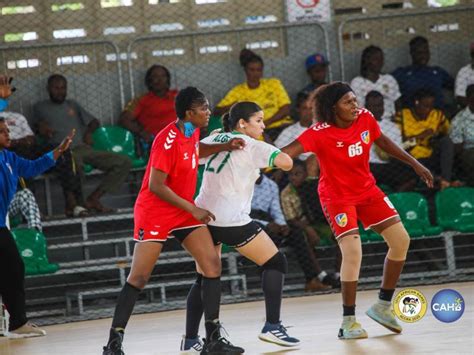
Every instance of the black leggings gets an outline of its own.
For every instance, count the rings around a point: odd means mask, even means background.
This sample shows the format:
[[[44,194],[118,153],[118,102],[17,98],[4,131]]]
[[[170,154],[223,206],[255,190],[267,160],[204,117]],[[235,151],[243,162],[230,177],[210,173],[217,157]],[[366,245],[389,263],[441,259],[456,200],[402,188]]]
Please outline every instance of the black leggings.
[[[10,321],[9,330],[12,331],[22,326],[27,322],[25,300],[24,271],[24,264],[12,235],[6,227],[0,227],[0,294],[2,297],[2,301],[10,315]]]

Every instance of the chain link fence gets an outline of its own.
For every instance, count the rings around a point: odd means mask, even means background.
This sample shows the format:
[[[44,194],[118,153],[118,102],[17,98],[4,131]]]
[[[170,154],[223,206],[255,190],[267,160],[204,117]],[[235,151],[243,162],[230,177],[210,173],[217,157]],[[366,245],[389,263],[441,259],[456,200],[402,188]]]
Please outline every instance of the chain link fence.
[[[284,99],[276,108],[263,99],[264,112],[285,111],[300,128],[286,131],[286,145],[304,129],[304,104],[310,91],[334,79],[350,82],[361,104],[373,111],[384,132],[431,168],[437,177],[435,189],[426,189],[408,168],[389,159],[383,151],[372,149],[370,166],[381,188],[388,194],[413,237],[401,285],[472,280],[474,275],[473,138],[472,116],[474,111],[474,73],[473,0],[306,1],[294,0],[50,0],[41,2],[5,1],[1,3],[0,71],[13,78],[17,90],[10,100],[9,112],[21,114],[36,136],[36,144],[42,145],[39,118],[35,103],[51,99],[48,77],[59,73],[67,79],[67,98],[78,103],[71,114],[86,111],[81,117],[97,118],[105,130],[94,132],[94,148],[128,156],[132,163],[102,166],[98,161],[78,161],[75,151],[62,168],[26,182],[40,208],[42,233],[38,234],[28,212],[9,215],[27,270],[26,287],[29,316],[42,325],[111,316],[119,292],[130,269],[133,251],[133,205],[141,184],[150,141],[140,128],[147,127],[138,115],[139,102],[153,89],[144,78],[151,65],[160,64],[169,70],[171,90],[193,85],[205,92],[213,108],[225,108],[228,92],[249,79],[238,58],[243,48],[250,50],[264,62],[263,78],[279,78]],[[340,254],[317,201],[315,171],[308,162],[310,179],[301,186],[292,186],[287,174],[270,172],[266,175],[278,184],[283,216],[286,220],[307,217],[315,233],[296,228],[289,222],[289,233],[271,227],[266,231],[287,254],[291,267],[286,279],[285,297],[314,292],[338,292]],[[173,239],[169,241],[134,311],[145,312],[183,308],[187,292],[195,279],[194,262]],[[223,302],[237,302],[262,298],[259,269],[235,251],[225,249],[223,253]],[[379,287],[387,247],[380,236],[361,230],[364,254],[360,285],[369,288]],[[87,213],[74,207],[89,203],[106,177],[121,175],[124,168],[128,170],[115,192],[100,194],[100,205],[115,208],[112,213],[94,207]],[[300,210],[294,211],[286,205],[289,189],[300,201]],[[12,130],[25,124],[18,116],[3,113]],[[268,132],[276,146],[284,125]],[[218,109],[211,119],[212,129],[222,126]],[[273,221],[276,217],[255,208],[256,217]],[[22,127],[14,132],[20,140],[28,135]],[[70,181],[81,184],[79,191],[68,189]],[[268,195],[256,195],[263,206]],[[112,134],[112,125],[126,128]],[[427,129],[433,133],[416,138]],[[241,99],[249,99],[244,89]],[[40,265],[35,258],[45,257]],[[71,180],[60,180],[67,175]]]

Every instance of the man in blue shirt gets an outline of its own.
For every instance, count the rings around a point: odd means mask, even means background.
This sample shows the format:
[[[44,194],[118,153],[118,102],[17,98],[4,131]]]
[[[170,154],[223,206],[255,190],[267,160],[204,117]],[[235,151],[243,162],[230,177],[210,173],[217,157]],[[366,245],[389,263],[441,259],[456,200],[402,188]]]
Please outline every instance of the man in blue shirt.
[[[6,217],[9,206],[17,187],[19,177],[33,177],[51,168],[64,151],[68,149],[72,141],[75,131],[71,132],[56,149],[35,160],[24,159],[7,150],[10,144],[9,130],[4,120],[0,118],[0,295],[10,315],[10,319],[8,336],[12,338],[18,338],[42,336],[47,333],[28,321],[26,314],[24,280],[24,264],[12,235],[6,225]],[[4,77],[0,77],[0,99],[6,100],[11,93],[8,82]]]
[[[428,63],[430,59],[430,50],[428,40],[421,36],[416,36],[409,42],[410,54],[412,58],[412,65],[397,68],[392,74],[398,82],[402,96],[401,98],[404,107],[410,107],[410,100],[417,91],[422,88],[431,90],[435,95],[435,108],[442,109],[446,108],[443,96],[443,89],[453,90],[454,86],[454,80],[448,72],[439,66],[429,66]]]

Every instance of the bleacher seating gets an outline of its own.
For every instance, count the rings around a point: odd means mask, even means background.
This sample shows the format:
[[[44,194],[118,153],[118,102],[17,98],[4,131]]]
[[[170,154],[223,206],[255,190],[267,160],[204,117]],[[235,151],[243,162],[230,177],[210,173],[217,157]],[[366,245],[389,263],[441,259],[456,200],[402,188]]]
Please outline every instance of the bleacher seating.
[[[474,188],[466,187],[461,187],[459,188],[448,188],[437,193],[436,198],[437,220],[438,224],[445,230],[453,230],[466,233],[469,232],[474,232]]]

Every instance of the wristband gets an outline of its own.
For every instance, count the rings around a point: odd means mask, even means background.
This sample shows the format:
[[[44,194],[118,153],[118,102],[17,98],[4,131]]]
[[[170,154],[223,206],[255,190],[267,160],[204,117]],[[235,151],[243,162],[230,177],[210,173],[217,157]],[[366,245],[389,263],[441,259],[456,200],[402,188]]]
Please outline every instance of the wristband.
[[[5,111],[8,107],[8,100],[6,99],[0,98],[0,112]]]

